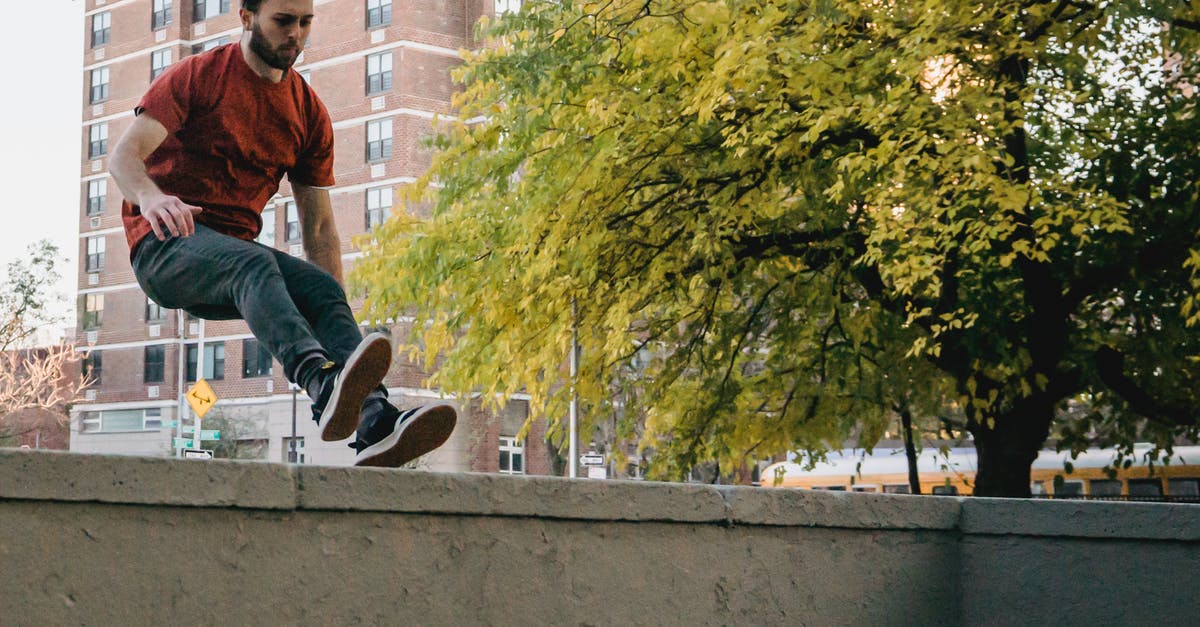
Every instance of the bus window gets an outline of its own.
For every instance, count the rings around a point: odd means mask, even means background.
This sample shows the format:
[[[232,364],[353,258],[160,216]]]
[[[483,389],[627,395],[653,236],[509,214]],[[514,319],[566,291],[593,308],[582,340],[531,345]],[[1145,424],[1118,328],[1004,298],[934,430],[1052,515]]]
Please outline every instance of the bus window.
[[[1034,496],[1041,496],[1046,494],[1046,489],[1044,481],[1035,481],[1031,483],[1031,494]]]
[[[1077,498],[1083,496],[1083,482],[1078,480],[1073,480],[1069,481],[1064,481],[1060,483],[1056,482],[1054,496],[1056,498]]]
[[[932,487],[932,495],[958,495],[958,490],[957,486],[949,485],[940,485]]]
[[[838,491],[846,491],[846,486],[815,486],[811,489],[815,490]]]
[[[1121,496],[1121,480],[1106,480],[1094,479],[1089,481],[1089,496],[1093,498],[1111,498]]]
[[[1128,479],[1130,497],[1153,498],[1157,499],[1162,496],[1162,485],[1161,480],[1157,479]]]
[[[885,484],[883,487],[883,493],[902,494],[911,494],[911,490],[909,484]]]
[[[1168,487],[1171,497],[1175,498],[1182,497],[1188,497],[1195,498],[1200,497],[1200,479],[1188,478],[1182,479],[1168,479]]]
[[[857,485],[852,487],[852,492],[869,493],[876,493],[879,491],[877,485]]]

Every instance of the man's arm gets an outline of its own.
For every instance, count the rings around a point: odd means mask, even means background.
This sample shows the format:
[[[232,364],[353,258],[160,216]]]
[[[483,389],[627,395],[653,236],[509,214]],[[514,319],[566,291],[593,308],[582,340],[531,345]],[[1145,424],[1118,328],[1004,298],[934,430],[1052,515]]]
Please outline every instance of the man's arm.
[[[292,182],[292,188],[299,213],[304,251],[309,261],[331,274],[339,283],[344,285],[342,272],[340,239],[335,224],[328,190]]]
[[[177,197],[164,194],[147,174],[144,161],[166,138],[168,133],[164,126],[146,114],[134,117],[134,122],[115,146],[109,162],[109,170],[118,187],[126,199],[139,206],[141,213],[148,221],[156,237],[161,241],[166,239],[168,231],[171,236],[189,236],[195,232],[193,216],[202,209],[184,203]]]

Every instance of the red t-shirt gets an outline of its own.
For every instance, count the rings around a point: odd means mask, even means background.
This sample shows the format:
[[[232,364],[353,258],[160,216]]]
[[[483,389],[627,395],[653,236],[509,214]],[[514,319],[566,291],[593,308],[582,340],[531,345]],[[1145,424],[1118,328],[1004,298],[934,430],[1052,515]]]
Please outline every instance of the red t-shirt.
[[[333,186],[333,133],[329,114],[311,87],[294,71],[289,69],[278,84],[256,75],[244,60],[239,43],[233,43],[180,61],[152,83],[135,111],[139,115],[147,115],[163,125],[170,134],[145,161],[148,175],[164,192],[203,209],[195,220],[217,231],[249,241],[257,236],[262,226],[261,211],[276,191],[285,172],[292,182],[317,187]],[[152,230],[138,207],[126,200],[122,206],[122,215],[130,252]]]

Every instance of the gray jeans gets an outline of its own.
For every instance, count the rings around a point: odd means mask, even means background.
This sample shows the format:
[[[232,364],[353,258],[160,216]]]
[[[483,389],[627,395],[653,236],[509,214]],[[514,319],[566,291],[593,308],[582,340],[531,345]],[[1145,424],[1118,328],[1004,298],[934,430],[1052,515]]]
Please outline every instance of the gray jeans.
[[[342,364],[362,340],[362,336],[342,288],[330,274],[310,263],[256,242],[246,241],[219,233],[201,224],[196,224],[195,233],[187,238],[173,237],[161,242],[151,233],[138,245],[133,258],[133,267],[138,283],[151,299],[165,308],[181,309],[197,317],[209,320],[244,319],[259,342],[282,364],[285,375],[295,383],[296,368],[306,359],[322,354]]]

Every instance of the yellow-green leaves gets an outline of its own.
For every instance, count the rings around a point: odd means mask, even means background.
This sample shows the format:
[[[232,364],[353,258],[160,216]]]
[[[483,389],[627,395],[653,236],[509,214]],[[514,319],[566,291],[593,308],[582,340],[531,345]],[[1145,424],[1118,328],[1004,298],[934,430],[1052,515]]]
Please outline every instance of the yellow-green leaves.
[[[1181,129],[1188,116],[1149,78],[1136,94],[1109,90],[1106,74],[1155,60],[1149,44],[1096,53],[1112,39],[1100,31],[1142,9],[1120,2],[1100,18],[1083,9],[1057,13],[1038,3],[789,1],[777,0],[554,2],[534,0],[485,32],[495,44],[470,54],[454,75],[463,83],[453,120],[441,122],[433,166],[413,187],[405,208],[375,234],[355,272],[373,319],[414,317],[413,347],[447,390],[499,398],[528,393],[534,416],[562,420],[573,389],[593,420],[612,419],[654,453],[662,475],[680,477],[696,462],[717,459],[726,469],[787,450],[820,451],[853,435],[871,439],[897,399],[922,393],[921,409],[933,412],[950,376],[966,404],[994,419],[1024,397],[1088,386],[1090,352],[1121,334],[1112,312],[1117,261],[1167,223],[1197,226],[1176,209],[1145,220],[1147,203],[1186,198],[1191,183],[1170,174],[1186,160],[1127,98],[1142,97]],[[581,348],[581,370],[574,386],[564,376],[573,331]],[[1035,339],[1040,323],[1063,325],[1063,346]],[[1182,298],[1157,299],[1179,310]]]

